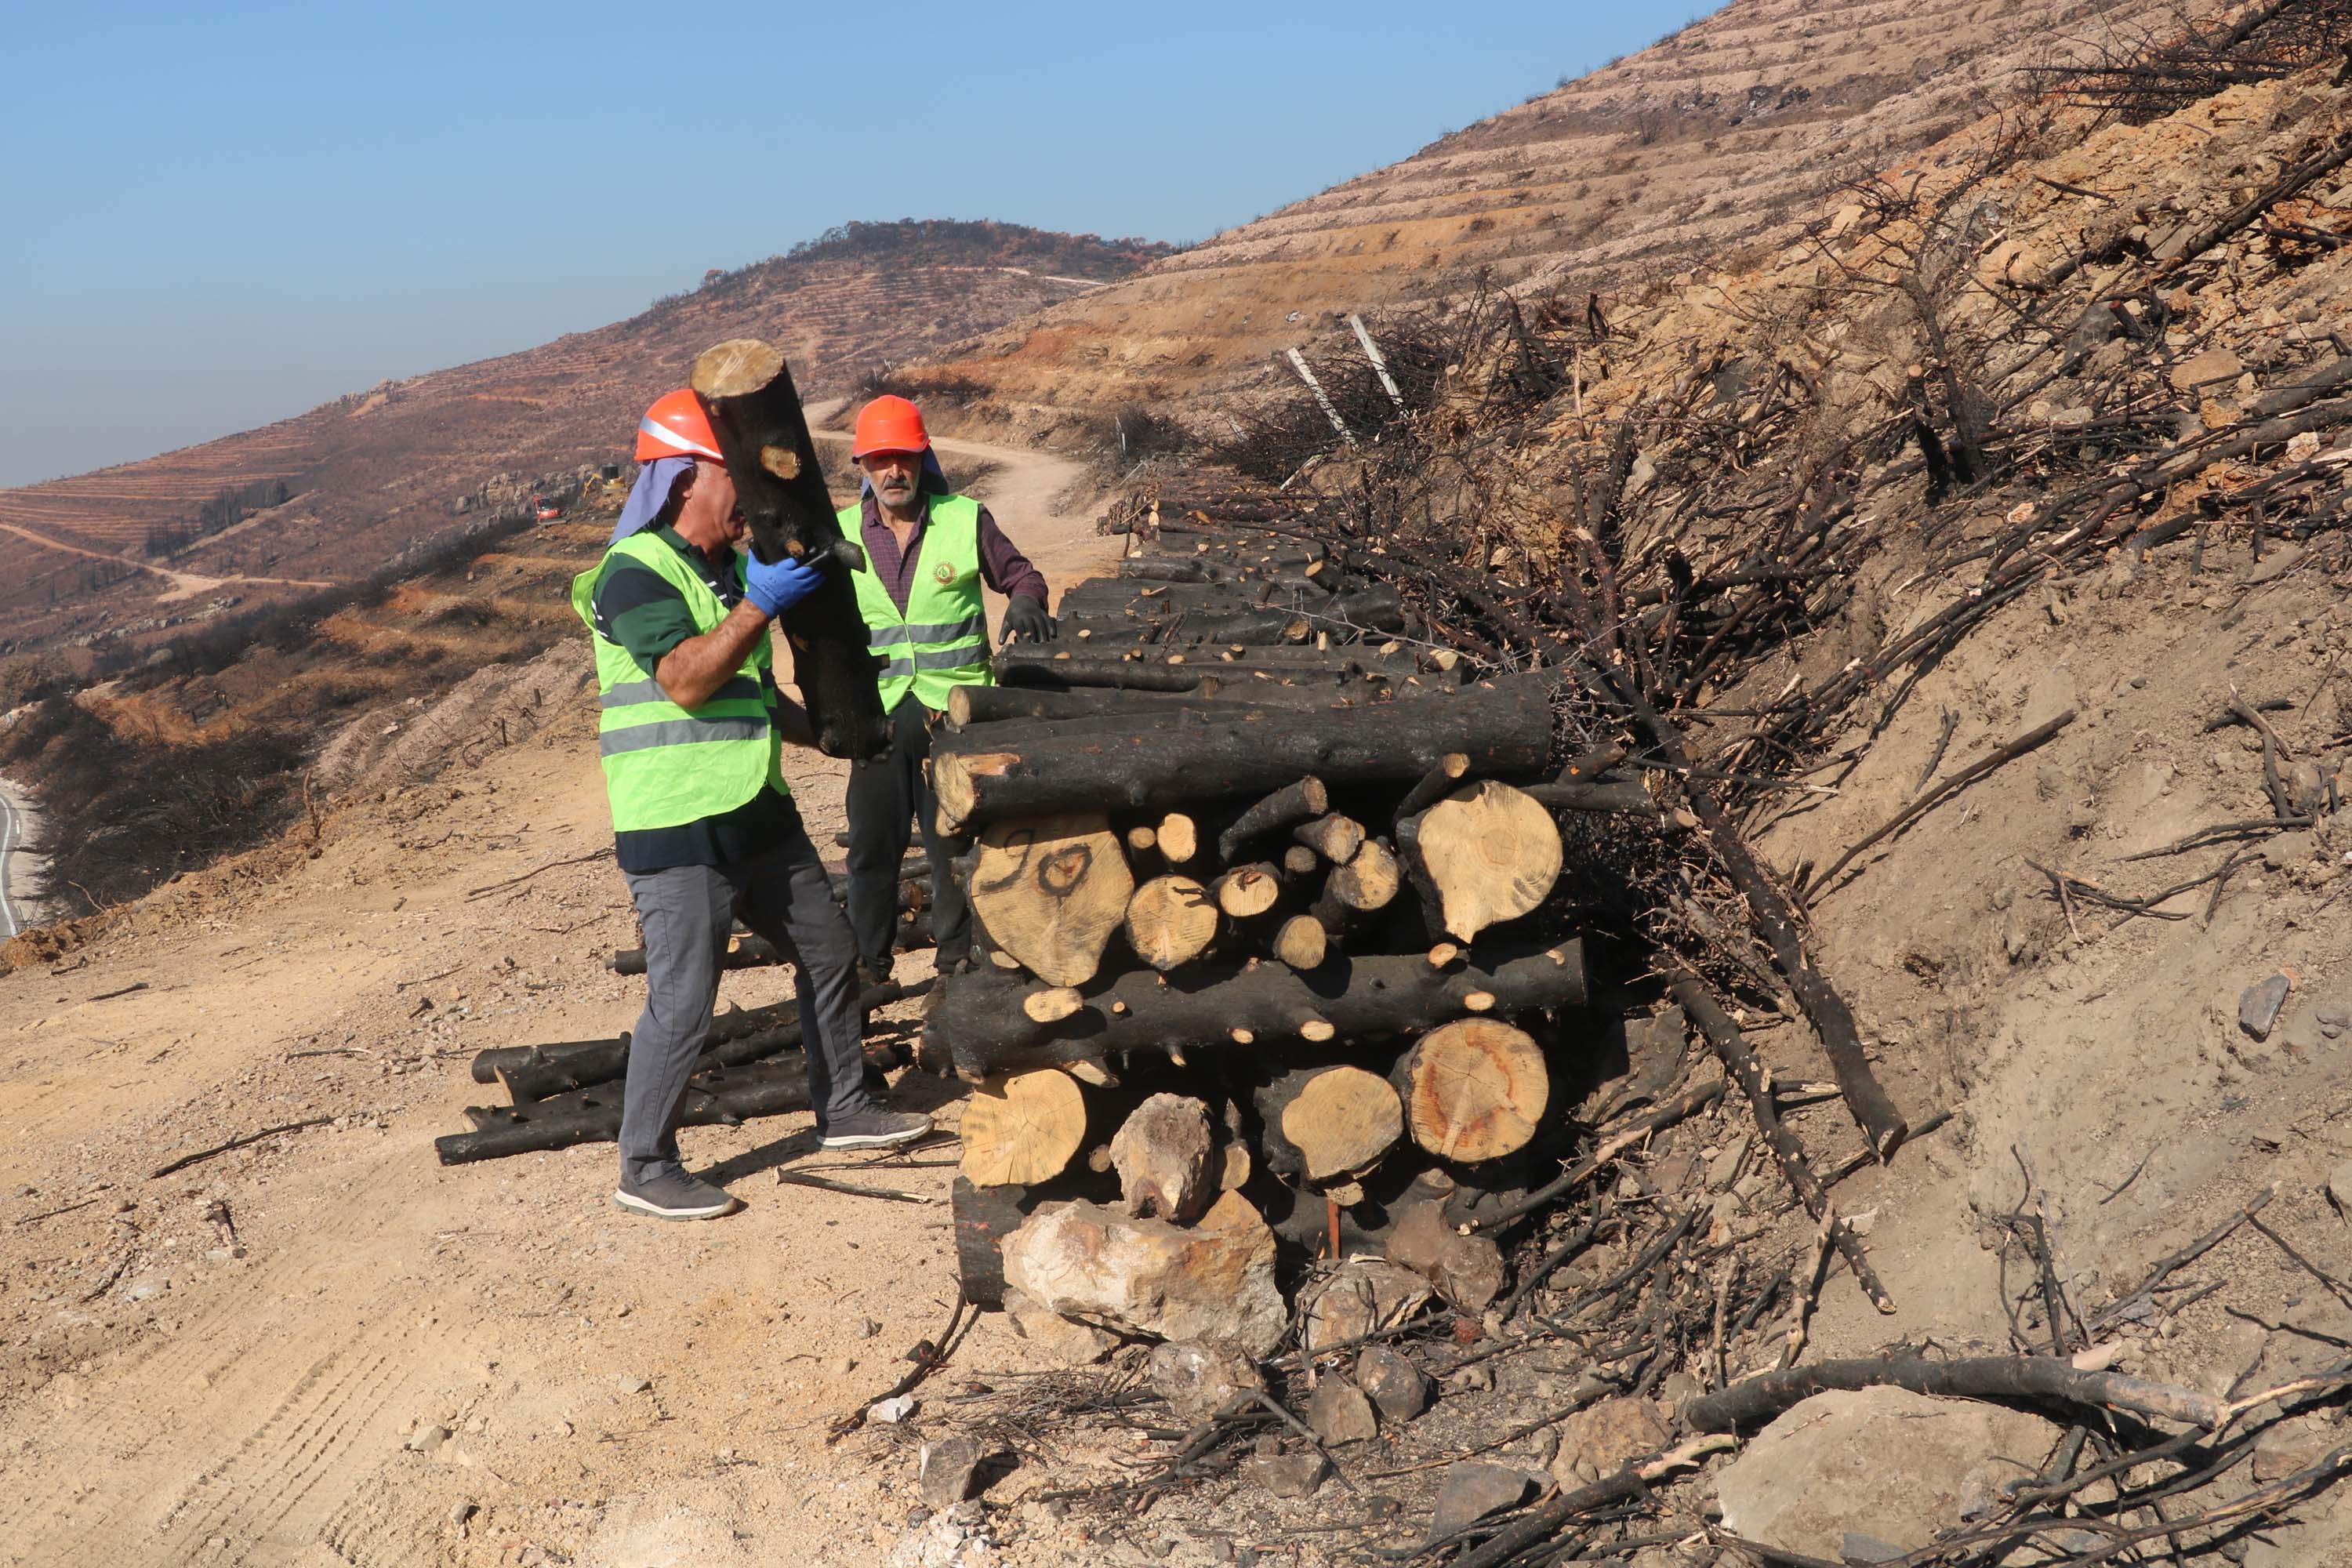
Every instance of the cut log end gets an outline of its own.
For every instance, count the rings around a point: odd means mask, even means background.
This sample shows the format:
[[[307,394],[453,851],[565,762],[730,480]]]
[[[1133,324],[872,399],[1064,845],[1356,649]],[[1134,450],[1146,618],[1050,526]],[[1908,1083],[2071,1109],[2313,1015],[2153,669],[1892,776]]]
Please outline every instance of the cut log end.
[[[1197,826],[1190,816],[1182,813],[1169,813],[1162,818],[1156,831],[1158,847],[1171,865],[1181,865],[1192,859],[1198,851]]]
[[[689,382],[695,391],[707,399],[745,396],[770,384],[784,368],[785,357],[780,350],[761,340],[745,338],[727,341],[704,351],[695,361]]]
[[[1310,914],[1299,914],[1286,921],[1276,933],[1273,944],[1274,955],[1291,969],[1304,972],[1319,967],[1326,961],[1328,952],[1328,937],[1322,924]]]
[[[1035,1184],[1060,1173],[1078,1152],[1085,1139],[1086,1113],[1083,1094],[1070,1075],[1052,1068],[987,1079],[970,1097],[961,1121],[961,1173],[977,1186]]]
[[[1213,889],[1217,907],[1235,920],[1251,918],[1270,910],[1280,896],[1282,885],[1279,872],[1272,864],[1259,863],[1236,868],[1217,879]]]
[[[1198,879],[1171,874],[1151,879],[1137,889],[1129,901],[1124,921],[1129,941],[1137,956],[1156,970],[1166,972],[1200,955],[1215,937],[1220,908]]]
[[[1279,1131],[1279,1141],[1270,1140],[1269,1154],[1290,1165],[1295,1150],[1297,1173],[1314,1182],[1335,1180],[1370,1168],[1401,1139],[1405,1127],[1397,1090],[1376,1075],[1359,1068],[1340,1066],[1305,1069],[1286,1075],[1259,1093],[1258,1101],[1270,1132]]]
[[[1423,1036],[1398,1062],[1393,1082],[1404,1103],[1408,1129],[1418,1146],[1440,1158],[1466,1163],[1490,1160],[1517,1152],[1530,1140],[1549,1101],[1549,1079],[1542,1050],[1528,1034],[1500,1020],[1475,1017],[1449,1023]]]
[[[1400,829],[1417,882],[1434,891],[1441,901],[1444,931],[1458,941],[1468,942],[1491,925],[1529,913],[1541,904],[1556,880],[1563,861],[1559,833],[1549,811],[1525,792],[1494,781],[1483,781],[1431,806]]]
[[[1022,1002],[1023,1010],[1032,1020],[1042,1024],[1055,1022],[1072,1016],[1084,1006],[1083,995],[1074,987],[1064,986],[1038,990],[1026,995]]]
[[[1081,984],[1096,973],[1105,944],[1125,920],[1134,884],[1120,842],[1099,815],[1075,815],[992,825],[979,838],[970,881],[971,903],[992,945],[1011,954],[1051,986]]]

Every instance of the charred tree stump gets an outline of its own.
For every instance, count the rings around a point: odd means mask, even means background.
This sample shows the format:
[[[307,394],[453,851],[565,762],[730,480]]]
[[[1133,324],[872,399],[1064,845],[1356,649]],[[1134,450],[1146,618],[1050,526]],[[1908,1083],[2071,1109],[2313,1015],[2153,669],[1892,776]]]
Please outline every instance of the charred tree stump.
[[[857,559],[856,543],[842,538],[789,367],[779,351],[759,340],[739,339],[715,345],[697,358],[690,383],[707,405],[760,561],[829,556],[836,564],[816,593],[792,611],[782,626],[821,751],[840,759],[872,756],[887,745],[873,655],[867,651],[867,633],[846,568]]]

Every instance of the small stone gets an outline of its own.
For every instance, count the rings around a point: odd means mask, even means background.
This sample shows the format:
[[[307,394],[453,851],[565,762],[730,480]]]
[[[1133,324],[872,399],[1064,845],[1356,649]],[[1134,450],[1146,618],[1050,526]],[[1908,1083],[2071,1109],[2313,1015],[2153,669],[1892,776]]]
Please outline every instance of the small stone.
[[[2318,1416],[2301,1416],[2270,1425],[2258,1435],[2253,1447],[2252,1475],[2255,1481],[2265,1483],[2283,1479],[2315,1464],[2336,1447],[2345,1435]]]
[[[2274,974],[2245,989],[2241,998],[2238,1014],[2240,1027],[2256,1042],[2266,1039],[2289,993],[2290,982],[2284,974]]]
[[[140,1280],[131,1285],[124,1293],[126,1300],[134,1303],[146,1301],[167,1291],[169,1288],[169,1279],[150,1278]]]
[[[951,1436],[922,1444],[919,1460],[918,1490],[924,1502],[937,1509],[950,1508],[969,1497],[982,1454],[978,1442],[967,1436]]]
[[[1495,1386],[1494,1372],[1490,1364],[1481,1362],[1459,1369],[1448,1374],[1444,1381],[1449,1387],[1461,1392],[1490,1392]]]
[[[1730,1147],[1716,1156],[1707,1166],[1707,1185],[1717,1192],[1728,1191],[1738,1180],[1752,1143],[1752,1137],[1743,1137]]]
[[[468,1521],[478,1512],[478,1505],[470,1500],[460,1500],[451,1507],[448,1517],[452,1527],[462,1530]]]
[[[2323,1026],[2340,1029],[2352,1026],[2352,1008],[2339,1002],[2319,1004],[2315,1010],[2315,1018]]]
[[[1578,1484],[1595,1476],[1613,1473],[1633,1459],[1645,1457],[1665,1447],[1671,1434],[1651,1402],[1628,1395],[1602,1400],[1565,1418],[1559,1425],[1561,1442],[1552,1470],[1566,1484]],[[1569,1480],[1572,1470],[1577,1481]]]
[[[863,1319],[855,1336],[860,1340],[872,1339],[880,1332],[880,1324],[870,1319]]]
[[[1359,1354],[1355,1367],[1355,1380],[1386,1420],[1394,1423],[1412,1419],[1426,1407],[1430,1394],[1429,1380],[1408,1357],[1389,1346],[1366,1346]]]
[[[1331,1374],[1321,1377],[1307,1404],[1307,1424],[1328,1447],[1369,1440],[1377,1435],[1377,1422],[1371,1403],[1361,1390],[1343,1375]]]
[[[1659,1402],[1671,1409],[1678,1409],[1686,1401],[1698,1395],[1702,1391],[1698,1381],[1689,1373],[1679,1372],[1669,1375],[1661,1382],[1658,1391]]]
[[[629,1395],[647,1392],[653,1386],[648,1379],[630,1374],[619,1374],[614,1381],[621,1394]]]
[[[827,1358],[822,1364],[822,1370],[829,1375],[837,1377],[845,1376],[854,1371],[856,1363],[853,1358],[845,1355]]]
[[[1295,1500],[1311,1496],[1329,1474],[1329,1466],[1320,1453],[1310,1450],[1299,1453],[1255,1455],[1244,1462],[1243,1472],[1275,1498]]]
[[[1448,1467],[1441,1479],[1440,1491],[1428,1538],[1433,1543],[1453,1535],[1486,1516],[1518,1505],[1538,1478],[1513,1467],[1462,1460]]]
[[[2261,856],[2266,868],[2273,870],[2282,870],[2304,864],[2311,858],[2315,849],[2315,837],[2311,832],[2294,832],[2276,835],[2263,844]]]
[[[2326,1183],[2327,1195],[2337,1207],[2348,1214],[2352,1214],[2352,1161],[2338,1165],[2330,1174]]]
[[[419,1426],[406,1441],[405,1447],[408,1451],[429,1455],[438,1449],[452,1435],[446,1426],[427,1424]]]
[[[1429,1281],[1416,1270],[1382,1259],[1351,1258],[1339,1266],[1317,1294],[1306,1315],[1306,1339],[1308,1349],[1365,1339],[1370,1334],[1400,1324],[1416,1313],[1431,1296]]]
[[[1153,1391],[1167,1400],[1178,1417],[1191,1424],[1206,1420],[1237,1404],[1252,1404],[1264,1386],[1255,1362],[1236,1347],[1213,1342],[1166,1342],[1153,1349],[1147,1364],[1147,1378]]]
[[[910,1394],[899,1394],[876,1403],[867,1408],[866,1414],[869,1420],[885,1425],[895,1425],[906,1419],[916,1408],[916,1400]]]

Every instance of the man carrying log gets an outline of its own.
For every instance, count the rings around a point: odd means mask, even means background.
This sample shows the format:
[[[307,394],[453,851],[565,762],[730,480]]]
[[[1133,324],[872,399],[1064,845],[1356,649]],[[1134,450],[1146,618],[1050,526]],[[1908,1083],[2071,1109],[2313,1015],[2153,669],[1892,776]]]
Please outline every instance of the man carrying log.
[[[640,424],[635,457],[644,467],[603,561],[573,581],[572,605],[593,634],[600,700],[599,750],[615,831],[615,854],[644,929],[648,994],[626,1058],[616,1205],[635,1212],[676,1220],[718,1218],[740,1205],[726,1193],[687,1173],[675,1133],[692,1068],[711,1024],[722,960],[735,918],[794,960],[811,1101],[826,1148],[904,1143],[929,1131],[929,1118],[883,1109],[865,1089],[853,941],[780,768],[782,743],[810,744],[809,715],[780,694],[772,671],[770,622],[817,591],[823,561],[761,563],[736,552],[747,528],[705,407],[690,388],[657,399]]]
[[[1050,642],[1057,631],[1046,610],[1047,585],[1039,571],[1006,539],[984,505],[948,490],[918,407],[904,398],[886,395],[865,405],[855,425],[853,456],[866,477],[860,502],[838,513],[842,533],[863,542],[866,564],[852,574],[873,653],[879,657],[881,698],[893,736],[888,752],[854,763],[846,797],[849,834],[847,900],[862,981],[876,984],[888,979],[899,876],[912,819],[919,824],[932,873],[931,927],[940,971],[948,972],[969,956],[971,909],[948,864],[969,845],[940,834],[926,770],[932,731],[956,687],[992,683],[982,584],[1009,596],[1003,626],[1007,637]]]

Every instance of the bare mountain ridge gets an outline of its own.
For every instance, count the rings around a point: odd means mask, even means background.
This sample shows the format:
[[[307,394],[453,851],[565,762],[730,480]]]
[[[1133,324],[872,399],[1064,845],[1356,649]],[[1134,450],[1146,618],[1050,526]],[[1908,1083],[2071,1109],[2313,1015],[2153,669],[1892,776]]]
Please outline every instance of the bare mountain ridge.
[[[1360,311],[1448,295],[1482,269],[1501,284],[1609,289],[1651,279],[1792,234],[1840,182],[1874,171],[1975,121],[2020,91],[2021,67],[2095,54],[2220,8],[2202,0],[1737,0],[1644,50],[1438,141],[1406,160],[1348,181],[1164,259],[1121,283],[1001,328],[937,367],[940,377],[984,384],[994,395],[983,412],[998,427],[1049,434],[1092,410],[1231,395],[1276,372],[1272,356]]]
[[[1150,242],[1068,236],[998,223],[906,220],[847,225],[789,254],[715,277],[626,321],[519,353],[378,385],[252,431],[70,479],[0,492],[0,610],[15,649],[163,628],[230,599],[306,591],[306,584],[357,577],[469,521],[454,510],[459,498],[509,505],[545,477],[625,456],[629,425],[652,396],[682,380],[695,353],[725,336],[761,335],[785,347],[808,394],[846,393],[862,374],[928,353],[1127,273],[1169,249]],[[266,502],[281,481],[291,498],[184,548],[163,554],[159,538],[225,491],[252,489]]]

